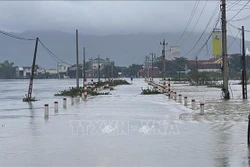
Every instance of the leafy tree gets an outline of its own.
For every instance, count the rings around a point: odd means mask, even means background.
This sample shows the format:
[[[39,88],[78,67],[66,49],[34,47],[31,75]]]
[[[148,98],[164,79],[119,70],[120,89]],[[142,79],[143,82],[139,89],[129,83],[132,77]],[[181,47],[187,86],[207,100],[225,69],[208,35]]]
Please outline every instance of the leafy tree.
[[[137,76],[138,71],[141,69],[142,69],[143,65],[139,64],[133,64],[128,67],[127,75],[130,76]]]
[[[171,76],[172,77],[178,74],[178,71],[184,71],[185,65],[186,65],[188,60],[186,59],[188,58],[180,57],[178,58],[173,59],[175,60],[168,61],[170,60],[165,60],[165,64],[166,72],[167,76]],[[154,65],[158,67],[161,72],[163,71],[163,60],[161,55],[160,57],[156,57]]]
[[[8,60],[3,61],[5,62],[0,63],[0,78],[5,79],[12,79],[16,77],[16,68],[12,66],[14,66],[14,63],[13,62],[9,62]]]

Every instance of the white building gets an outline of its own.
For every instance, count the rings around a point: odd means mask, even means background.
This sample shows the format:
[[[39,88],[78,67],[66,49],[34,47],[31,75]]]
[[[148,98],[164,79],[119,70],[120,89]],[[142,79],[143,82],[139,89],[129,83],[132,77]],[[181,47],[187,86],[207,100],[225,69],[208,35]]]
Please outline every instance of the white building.
[[[64,62],[61,62],[57,64],[57,69],[58,73],[66,73],[68,68],[69,66],[70,68],[70,65]]]
[[[67,74],[67,71],[70,66],[70,65],[64,62],[61,62],[57,64],[57,71],[60,79],[61,78],[65,78]]]
[[[31,74],[31,67],[17,67],[16,70],[16,77],[19,78],[29,78]]]
[[[250,52],[247,47],[246,52],[246,56],[250,56]]]
[[[48,73],[50,75],[54,75],[58,74],[58,73],[57,69],[49,69],[45,71],[47,72],[45,73]]]

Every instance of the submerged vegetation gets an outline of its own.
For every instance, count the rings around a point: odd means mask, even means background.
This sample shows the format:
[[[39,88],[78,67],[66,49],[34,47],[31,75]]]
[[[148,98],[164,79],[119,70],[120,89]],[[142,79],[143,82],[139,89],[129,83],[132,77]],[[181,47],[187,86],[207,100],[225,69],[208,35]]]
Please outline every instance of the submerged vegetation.
[[[34,101],[38,101],[38,100],[34,98],[36,97],[27,98],[29,97],[24,97],[23,100],[23,102],[29,102]]]
[[[98,82],[94,83],[94,87],[92,87],[88,85],[87,88],[87,94],[92,96],[101,95],[108,95],[111,93],[109,92],[99,92],[98,89],[105,89],[114,90],[113,86],[124,85],[130,85],[130,83],[125,80],[113,80],[113,82],[111,81],[112,82],[107,81],[103,82]],[[60,93],[55,94],[55,96],[72,96],[70,97],[82,96],[84,89],[83,87],[75,88],[77,87],[71,87],[67,90],[65,90],[58,92]]]
[[[148,89],[143,89],[142,87],[142,91],[141,94],[143,95],[156,94],[160,94],[162,93],[158,91],[157,87],[153,87],[152,89],[146,88]]]
[[[206,73],[197,73],[199,74],[194,74],[190,76],[189,80],[189,84],[193,86],[201,86],[203,85],[212,87],[216,87],[220,86],[220,85],[218,81],[218,77],[216,76],[211,77],[211,76]]]

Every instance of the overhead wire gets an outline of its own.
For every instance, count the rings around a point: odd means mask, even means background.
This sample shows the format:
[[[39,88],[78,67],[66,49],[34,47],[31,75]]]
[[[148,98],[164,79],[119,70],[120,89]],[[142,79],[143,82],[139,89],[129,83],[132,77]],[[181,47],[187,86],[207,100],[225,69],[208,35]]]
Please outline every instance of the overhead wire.
[[[234,7],[239,4],[240,1],[241,3],[241,0],[238,0],[228,6],[227,12],[228,11],[229,11]]]
[[[206,0],[205,5],[204,5],[202,10],[201,13],[200,13],[198,18],[195,24],[189,33],[187,37],[188,38],[184,38],[186,39],[182,42],[185,43],[187,39],[188,39],[193,32],[201,17],[207,4],[208,0]]]
[[[175,45],[177,45],[181,39],[182,39],[184,35],[187,30],[187,29],[192,21],[194,17],[194,15],[199,5],[200,1],[201,0],[196,0],[196,1],[193,8],[187,23],[181,35],[177,41]]]
[[[240,32],[239,30],[236,36],[234,36],[230,28],[228,27],[229,32],[234,38],[230,45],[229,44],[228,50],[232,45],[236,40],[236,42],[239,46],[240,48],[240,45],[236,39],[238,36]]]
[[[197,45],[201,39],[208,27],[215,15],[214,13],[213,13],[208,22],[204,30],[195,44],[183,57],[185,57],[191,53]],[[206,43],[207,41],[208,43],[209,38],[212,36],[212,32],[211,32],[208,38],[204,45],[203,45],[201,49],[203,49]],[[218,18],[215,25],[213,29],[216,27],[219,21],[219,17],[220,18],[219,16]],[[220,16],[220,14],[218,15]],[[200,54],[200,51],[199,52]]]
[[[0,33],[7,36],[15,39],[22,40],[33,41],[37,39],[35,38],[29,38],[23,37],[9,33],[3,30],[0,30]],[[55,55],[49,48],[45,46],[43,42],[38,38],[39,43],[42,45],[47,52],[56,62],[61,62],[59,61],[64,62],[66,61],[64,61]]]
[[[242,8],[229,20],[227,21],[230,21],[234,19],[238,14],[240,14],[243,9],[247,6],[250,1],[248,0]]]
[[[219,9],[217,9],[219,5],[218,6],[219,1],[217,1],[217,4],[212,14],[212,15],[209,20],[207,26],[206,24],[206,28],[208,26],[210,22],[218,11],[217,10]],[[186,41],[191,35],[194,30],[194,29],[200,18],[202,14],[201,12],[200,16],[195,25],[191,31],[188,36],[183,42],[184,44]],[[207,5],[203,6],[205,7]],[[204,11],[204,7],[203,9]],[[207,1],[206,2],[207,4]]]
[[[14,35],[2,30],[0,30],[0,33],[10,37],[13,38],[20,40],[25,40],[32,41],[37,39],[34,38],[27,38],[15,35]]]
[[[60,62],[64,62],[67,63],[61,59],[54,54],[47,46],[45,46],[43,42],[39,39],[39,42],[47,52],[55,61]],[[72,64],[66,63],[70,65]]]
[[[232,11],[239,11],[241,9],[232,9],[230,10],[226,10],[231,12]],[[241,11],[246,10],[250,9],[250,7],[244,7],[246,8],[242,9],[243,10]]]
[[[206,41],[201,47],[198,52],[194,55],[194,57],[198,56],[206,45],[211,37],[212,37],[212,33],[214,29],[215,29],[218,24],[220,19],[220,14],[219,16],[214,26],[214,27],[211,32]]]
[[[243,18],[231,20],[231,22],[235,22],[242,21],[250,19],[250,15],[244,17]]]
[[[241,30],[241,28],[235,26],[229,22],[227,22],[228,24],[229,25],[234,28],[238,30]],[[244,32],[250,32],[250,30],[244,29]]]

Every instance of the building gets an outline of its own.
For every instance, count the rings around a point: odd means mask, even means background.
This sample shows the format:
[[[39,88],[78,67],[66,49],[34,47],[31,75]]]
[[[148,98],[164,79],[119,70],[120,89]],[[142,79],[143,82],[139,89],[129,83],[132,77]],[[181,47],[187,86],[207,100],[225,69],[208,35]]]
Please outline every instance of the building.
[[[110,66],[110,67],[115,65],[115,62],[114,61],[110,61],[109,57],[108,59],[107,57],[106,60],[99,58],[95,58],[97,59],[90,59],[88,63],[89,65],[89,69],[86,69],[86,73],[87,71],[86,75],[87,77],[91,77],[95,78],[98,77],[98,64],[100,68],[100,71],[102,71],[105,67]]]
[[[208,60],[192,60],[188,61],[188,64],[187,65],[189,69],[193,69],[193,70],[197,68],[198,66],[198,72],[215,72],[219,73],[221,72],[221,68],[222,58],[220,57],[214,57],[216,58],[212,58]]]
[[[47,70],[46,71],[47,77],[50,78],[58,78],[58,73],[57,69],[49,69]]]
[[[57,65],[57,70],[59,79],[60,78],[66,78],[67,73],[68,69],[70,66],[70,65],[64,62],[59,62]]]
[[[23,67],[16,67],[16,78],[23,78],[24,77],[24,73],[23,75],[24,71]]]
[[[42,75],[46,73],[46,70],[44,68],[40,68],[36,70],[35,74],[38,75]]]
[[[16,78],[30,78],[32,68],[30,67],[16,67]]]
[[[250,56],[250,52],[247,47],[246,52],[246,56]]]
[[[76,75],[77,65],[73,65],[69,67],[68,66],[67,72],[67,76],[70,78],[76,78]],[[79,78],[83,77],[82,76],[82,65],[79,65],[79,70],[78,75],[79,73]]]

